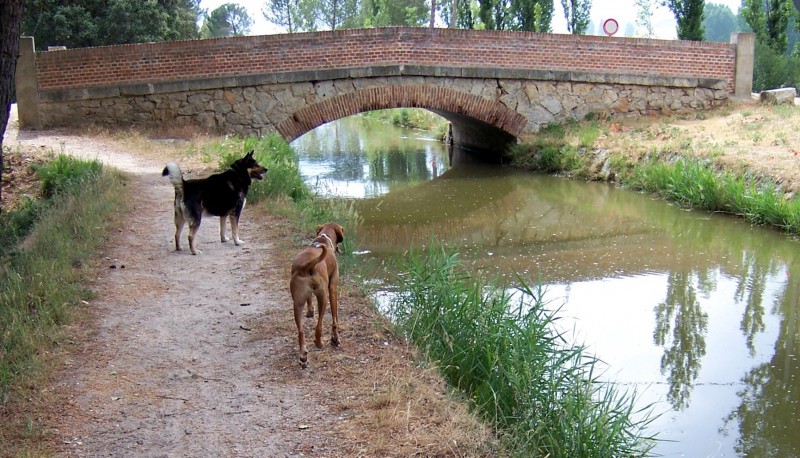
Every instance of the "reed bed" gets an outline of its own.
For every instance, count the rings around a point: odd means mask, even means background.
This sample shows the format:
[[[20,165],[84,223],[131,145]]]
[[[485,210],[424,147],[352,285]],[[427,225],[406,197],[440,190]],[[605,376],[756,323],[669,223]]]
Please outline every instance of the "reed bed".
[[[709,211],[730,213],[743,217],[753,223],[778,227],[788,232],[796,234],[800,233],[800,198],[786,198],[782,190],[774,183],[755,180],[728,172],[719,172],[702,160],[681,157],[670,163],[652,160],[638,165],[623,182],[626,186],[661,196],[687,206]]]
[[[459,256],[433,244],[423,252],[410,251],[400,262],[396,282],[398,291],[390,306],[390,313],[399,329],[440,369],[448,383],[459,390],[478,414],[495,425],[500,435],[507,439],[515,453],[522,456],[576,457],[647,456],[654,444],[654,436],[647,436],[646,428],[653,419],[650,406],[635,408],[635,393],[623,392],[600,379],[599,360],[586,354],[585,348],[569,344],[555,329],[556,312],[548,310],[541,299],[541,291],[530,287],[519,278],[520,285],[515,292],[471,273]]]

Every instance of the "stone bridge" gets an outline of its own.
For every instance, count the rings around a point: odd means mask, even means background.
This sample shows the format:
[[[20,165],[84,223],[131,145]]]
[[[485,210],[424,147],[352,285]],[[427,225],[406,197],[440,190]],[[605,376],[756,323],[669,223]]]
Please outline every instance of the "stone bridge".
[[[735,97],[749,97],[752,84],[753,34],[734,34],[730,43],[717,43],[512,32],[399,27],[181,41],[35,52],[33,38],[23,38],[16,79],[20,121],[22,128],[44,128],[91,123],[109,125],[175,126],[194,125],[218,132],[246,135],[279,132],[288,142],[327,122],[369,110],[405,107],[427,108],[452,122],[453,143],[471,149],[496,149],[520,136],[537,132],[541,126],[594,114],[628,116],[701,110],[720,105]]]

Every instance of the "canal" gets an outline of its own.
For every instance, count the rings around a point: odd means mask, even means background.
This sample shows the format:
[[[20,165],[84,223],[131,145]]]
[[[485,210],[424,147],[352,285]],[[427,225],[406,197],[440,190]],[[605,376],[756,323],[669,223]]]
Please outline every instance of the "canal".
[[[800,350],[800,281],[800,242],[773,230],[753,227],[737,218],[681,209],[663,201],[602,183],[592,183],[540,175],[475,162],[419,132],[395,128],[358,116],[323,125],[293,142],[305,181],[325,196],[353,199],[363,223],[357,228],[360,256],[385,266],[411,246],[423,246],[433,240],[446,243],[481,270],[510,278],[517,274],[545,286],[548,306],[559,310],[561,331],[607,364],[604,379],[636,394],[639,405],[653,404],[658,417],[651,426],[661,440],[654,449],[656,455],[697,457],[720,456],[777,457],[800,456],[800,394],[798,354]]]

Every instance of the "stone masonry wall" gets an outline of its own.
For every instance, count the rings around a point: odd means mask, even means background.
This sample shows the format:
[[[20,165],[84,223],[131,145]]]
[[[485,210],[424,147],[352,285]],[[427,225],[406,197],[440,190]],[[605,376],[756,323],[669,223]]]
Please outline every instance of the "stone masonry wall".
[[[279,131],[289,141],[323,123],[359,112],[401,106],[413,106],[466,115],[503,129],[514,135],[537,132],[541,126],[553,122],[582,118],[591,113],[606,113],[619,116],[634,116],[655,113],[684,112],[711,108],[728,102],[728,91],[721,87],[668,87],[615,83],[583,83],[543,80],[437,77],[430,76],[395,76],[335,79],[317,82],[273,83],[242,87],[214,88],[175,92],[43,102],[44,124],[50,126],[70,125],[75,122],[119,125],[121,121],[143,125],[198,125],[208,129],[246,135]]]

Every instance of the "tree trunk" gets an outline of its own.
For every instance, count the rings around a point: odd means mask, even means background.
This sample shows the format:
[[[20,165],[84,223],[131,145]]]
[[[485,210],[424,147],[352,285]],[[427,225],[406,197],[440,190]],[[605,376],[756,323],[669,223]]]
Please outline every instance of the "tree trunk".
[[[1,0],[0,5],[0,211],[2,211],[2,195],[4,160],[3,140],[9,117],[11,99],[15,82],[15,73],[18,56],[22,21],[23,0]]]
[[[430,28],[434,28],[434,24],[436,7],[436,0],[431,0],[431,9],[430,24]]]

